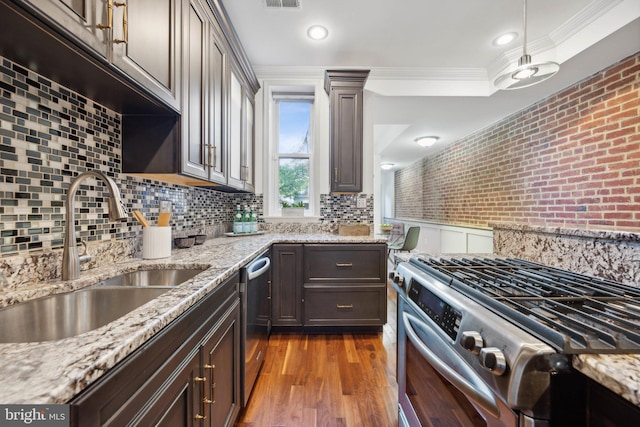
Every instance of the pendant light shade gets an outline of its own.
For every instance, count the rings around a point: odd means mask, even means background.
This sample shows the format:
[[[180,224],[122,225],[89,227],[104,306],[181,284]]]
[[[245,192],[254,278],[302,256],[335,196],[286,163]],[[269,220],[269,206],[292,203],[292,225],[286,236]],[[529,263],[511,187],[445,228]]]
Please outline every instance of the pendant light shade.
[[[526,48],[527,38],[527,0],[524,0],[524,28],[523,55],[519,58],[518,67],[513,70],[504,73],[495,79],[494,84],[497,88],[504,90],[520,89],[534,85],[543,81],[551,77],[557,73],[560,67],[558,63],[549,61],[547,62],[532,62],[531,56],[527,54]]]

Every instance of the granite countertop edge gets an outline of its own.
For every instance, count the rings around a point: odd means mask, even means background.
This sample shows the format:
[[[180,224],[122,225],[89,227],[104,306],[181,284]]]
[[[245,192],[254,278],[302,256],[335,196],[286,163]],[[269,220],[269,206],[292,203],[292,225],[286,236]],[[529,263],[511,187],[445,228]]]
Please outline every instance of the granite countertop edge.
[[[0,344],[0,404],[59,404],[66,403],[139,347],[225,280],[275,243],[386,243],[385,239],[363,236],[353,237],[334,234],[264,234],[259,236],[222,237],[208,240],[202,245],[186,249],[173,249],[171,257],[157,260],[129,259],[107,267],[82,272],[81,278],[73,281],[52,281],[25,289],[0,292],[0,307],[52,294],[76,290],[121,273],[143,269],[166,268],[204,268],[203,272],[107,325],[74,337],[45,342]]]
[[[503,222],[493,222],[488,224],[494,231],[499,230],[505,230],[519,232],[524,232],[546,234],[560,236],[570,236],[576,238],[611,241],[640,242],[640,230],[633,228],[618,227],[613,229],[599,229],[594,227],[584,228],[568,225],[538,224],[533,223],[527,224]]]

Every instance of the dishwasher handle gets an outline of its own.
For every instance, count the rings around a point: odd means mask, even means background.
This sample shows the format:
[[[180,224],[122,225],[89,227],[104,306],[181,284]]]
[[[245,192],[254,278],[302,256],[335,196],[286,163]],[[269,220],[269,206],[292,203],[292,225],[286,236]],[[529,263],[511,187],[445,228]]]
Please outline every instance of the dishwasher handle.
[[[269,270],[270,266],[270,258],[264,257],[265,258],[260,258],[256,260],[247,267],[247,280],[250,281],[260,276]]]

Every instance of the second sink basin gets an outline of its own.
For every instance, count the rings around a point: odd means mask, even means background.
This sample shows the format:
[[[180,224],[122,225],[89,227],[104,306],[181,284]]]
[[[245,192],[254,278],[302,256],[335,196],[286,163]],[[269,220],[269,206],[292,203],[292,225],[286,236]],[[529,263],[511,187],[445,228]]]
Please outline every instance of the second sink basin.
[[[204,270],[201,269],[157,269],[153,270],[141,270],[125,273],[100,282],[93,286],[116,286],[157,287],[176,286],[190,279]]]
[[[169,290],[169,288],[130,288],[124,287],[118,288],[110,287],[108,288],[90,288],[62,294],[58,294],[25,302],[0,310],[0,343],[34,342],[55,340],[75,336],[96,329],[113,321]]]

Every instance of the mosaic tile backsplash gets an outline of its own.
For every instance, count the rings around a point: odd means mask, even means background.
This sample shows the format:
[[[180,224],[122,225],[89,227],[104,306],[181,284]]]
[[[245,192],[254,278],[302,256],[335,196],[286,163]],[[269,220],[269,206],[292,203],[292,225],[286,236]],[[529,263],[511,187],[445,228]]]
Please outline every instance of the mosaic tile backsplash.
[[[65,222],[65,204],[66,192],[74,177],[87,170],[100,170],[115,180],[128,210],[141,210],[152,223],[157,220],[160,200],[169,200],[172,204],[171,224],[174,236],[203,233],[214,237],[230,230],[236,204],[255,206],[260,215],[263,211],[263,195],[225,193],[207,188],[187,187],[124,174],[121,168],[121,115],[91,100],[0,56],[0,286],[7,283],[6,277],[20,273],[21,279],[44,280],[59,276],[58,265],[59,251],[50,251],[62,247]],[[103,183],[97,180],[87,180],[76,196],[76,235],[89,244],[94,256],[93,263],[108,262],[119,257],[133,257],[140,249],[141,227],[133,218],[121,223],[108,222],[107,201],[108,193]],[[321,217],[319,226],[323,230],[335,230],[331,225],[340,222],[356,222],[373,223],[373,196],[358,195],[367,199],[367,208],[356,208],[355,196],[321,195]],[[83,264],[83,269],[93,267]]]

